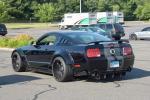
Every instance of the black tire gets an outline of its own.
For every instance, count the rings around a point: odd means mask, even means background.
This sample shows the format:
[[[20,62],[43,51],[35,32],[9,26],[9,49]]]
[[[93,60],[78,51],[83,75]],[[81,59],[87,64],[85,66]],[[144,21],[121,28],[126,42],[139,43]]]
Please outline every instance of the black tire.
[[[131,40],[137,40],[137,36],[134,34],[133,33],[130,37]]]
[[[56,57],[53,62],[52,70],[54,78],[59,82],[63,82],[70,81],[73,79],[73,72],[71,66],[66,64],[63,58],[61,57]]]
[[[5,36],[7,34],[2,34],[2,36]]]
[[[19,72],[25,72],[27,68],[26,63],[25,65],[25,61],[24,63],[19,53],[17,52],[13,52],[12,57],[12,64],[14,71]]]

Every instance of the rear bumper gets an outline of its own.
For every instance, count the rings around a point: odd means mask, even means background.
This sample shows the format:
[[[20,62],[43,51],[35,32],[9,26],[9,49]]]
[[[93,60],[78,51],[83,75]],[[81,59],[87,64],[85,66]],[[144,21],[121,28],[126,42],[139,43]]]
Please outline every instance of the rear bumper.
[[[116,58],[111,58],[107,59],[103,58],[89,59],[87,63],[82,63],[80,68],[74,68],[74,72],[76,73],[84,71],[88,72],[88,74],[91,74],[96,71],[100,73],[100,74],[111,73],[120,72],[124,72],[131,71],[133,67],[134,62],[134,58],[129,58],[125,57],[127,58],[121,58],[122,57],[115,59]],[[112,61],[119,61],[119,67],[114,68],[110,67],[111,60]]]
[[[7,33],[7,31],[0,31],[0,35],[6,35]]]

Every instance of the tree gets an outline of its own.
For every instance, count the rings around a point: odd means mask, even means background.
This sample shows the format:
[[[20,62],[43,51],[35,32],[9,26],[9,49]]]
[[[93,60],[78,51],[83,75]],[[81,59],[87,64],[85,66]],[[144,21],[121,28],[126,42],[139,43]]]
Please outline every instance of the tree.
[[[38,18],[40,22],[50,22],[48,21],[53,22],[53,20],[54,22],[56,15],[57,17],[56,12],[54,5],[51,3],[46,3],[44,4],[39,4],[38,7],[37,11],[35,13],[35,17],[37,17]]]
[[[102,12],[108,11],[112,11],[111,5],[110,4],[110,0],[98,0],[97,4],[98,3],[97,11]]]
[[[65,13],[79,13],[80,11],[80,4],[79,0],[65,0]]]
[[[6,3],[5,4],[9,5],[9,7],[5,9],[9,10],[8,11],[8,13],[11,17],[11,18],[19,20],[27,20],[31,17],[33,16],[33,8],[32,10],[33,3],[31,3],[35,1],[33,0],[1,0]]]
[[[26,21],[30,19],[31,18],[36,20],[37,21],[39,20],[43,22],[48,21],[57,21],[61,19],[63,17],[64,13],[79,13],[80,9],[80,0],[0,0],[0,17],[2,21],[6,20],[4,21],[10,20],[10,18],[17,21]],[[149,10],[150,0],[82,0],[82,12],[97,12],[116,11],[120,11],[124,12],[125,18],[125,20],[136,20],[137,18],[141,20],[149,20]]]
[[[84,1],[83,4],[84,4],[83,7],[85,12],[95,12],[97,9],[98,5],[96,0],[82,0]]]
[[[0,1],[0,22],[5,22],[9,20],[10,18],[10,16],[8,14],[7,7],[9,6],[4,3],[6,2]]]
[[[136,17],[140,19],[141,21],[141,19],[148,20],[150,19],[150,5],[149,7],[150,3],[150,2],[146,2],[146,3],[139,5],[134,13],[136,14]]]
[[[142,16],[144,20],[149,20],[150,18],[150,3],[145,3],[145,4],[142,10]]]

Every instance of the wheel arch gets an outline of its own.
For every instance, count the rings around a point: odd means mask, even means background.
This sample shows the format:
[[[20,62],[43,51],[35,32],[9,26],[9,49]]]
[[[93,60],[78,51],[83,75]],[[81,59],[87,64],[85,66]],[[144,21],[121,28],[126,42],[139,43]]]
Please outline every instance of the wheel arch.
[[[26,62],[27,63],[28,62],[26,56],[22,50],[20,49],[16,49],[12,52],[11,57],[12,59],[13,53],[18,52],[22,60]]]
[[[130,33],[130,40],[132,37],[133,36],[137,37],[135,38],[138,39],[138,35],[136,33],[132,33],[131,35]]]
[[[51,63],[52,66],[54,60],[56,57],[60,57],[63,58],[66,64],[73,64],[74,62],[73,58],[72,57],[69,53],[65,52],[57,52],[59,53],[55,53],[52,58]]]

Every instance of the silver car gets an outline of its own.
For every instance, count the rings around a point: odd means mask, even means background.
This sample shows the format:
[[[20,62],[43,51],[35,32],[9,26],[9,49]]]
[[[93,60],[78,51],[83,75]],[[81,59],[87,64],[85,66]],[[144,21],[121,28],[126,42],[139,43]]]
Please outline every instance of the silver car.
[[[129,35],[131,36],[129,36],[131,40],[144,39],[150,39],[150,27],[147,27],[143,29],[139,32],[135,32],[131,34]]]

